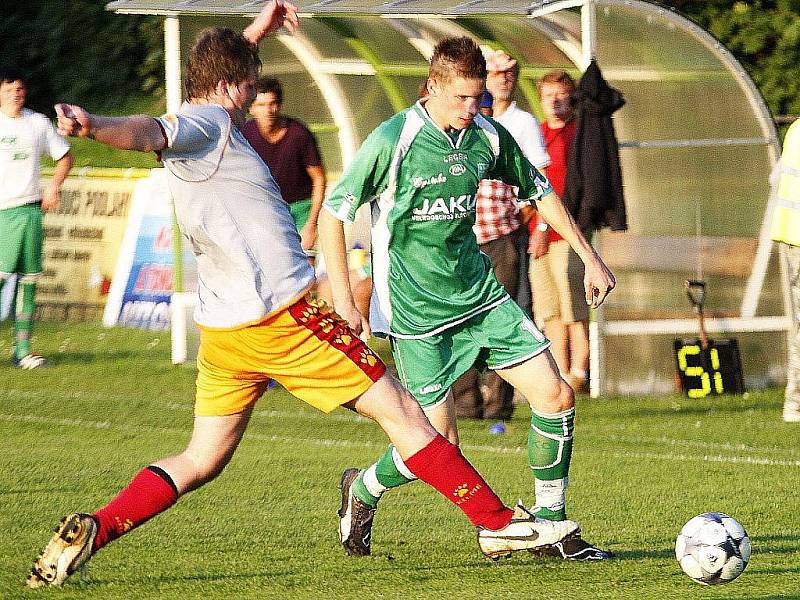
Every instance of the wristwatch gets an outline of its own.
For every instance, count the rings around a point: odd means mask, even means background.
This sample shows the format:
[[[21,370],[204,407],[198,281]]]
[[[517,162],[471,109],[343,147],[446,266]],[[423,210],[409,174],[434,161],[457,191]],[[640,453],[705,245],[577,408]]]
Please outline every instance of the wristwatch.
[[[539,231],[544,232],[548,231],[549,227],[549,225],[545,222],[541,222],[537,223],[536,228]]]

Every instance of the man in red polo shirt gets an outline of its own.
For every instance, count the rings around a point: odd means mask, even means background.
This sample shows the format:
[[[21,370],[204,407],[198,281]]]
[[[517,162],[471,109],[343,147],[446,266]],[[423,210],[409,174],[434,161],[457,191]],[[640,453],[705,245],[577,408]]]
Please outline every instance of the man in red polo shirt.
[[[587,378],[589,358],[589,339],[588,334],[589,310],[584,298],[583,285],[583,263],[565,240],[538,216],[528,224],[531,231],[529,249],[532,259],[530,266],[535,321],[551,342],[551,351],[562,374],[576,392],[588,392]],[[565,71],[557,70],[546,74],[537,84],[546,119],[540,125],[551,162],[546,169],[546,174],[557,194],[563,196],[566,181],[568,156],[575,133],[575,123],[571,97],[576,87],[574,79]]]

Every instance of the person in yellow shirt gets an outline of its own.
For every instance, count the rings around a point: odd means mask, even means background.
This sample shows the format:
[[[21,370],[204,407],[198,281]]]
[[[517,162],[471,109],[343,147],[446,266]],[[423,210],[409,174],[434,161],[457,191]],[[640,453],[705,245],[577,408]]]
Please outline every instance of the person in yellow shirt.
[[[773,215],[772,238],[783,245],[785,250],[791,289],[793,331],[788,350],[787,383],[783,413],[783,419],[787,422],[800,422],[800,121],[796,121],[788,130],[784,142],[776,207]]]

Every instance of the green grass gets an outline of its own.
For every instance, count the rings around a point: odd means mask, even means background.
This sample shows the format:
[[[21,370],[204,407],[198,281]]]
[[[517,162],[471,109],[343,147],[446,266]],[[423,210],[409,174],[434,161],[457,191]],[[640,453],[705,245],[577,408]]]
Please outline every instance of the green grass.
[[[326,417],[277,390],[261,400],[239,451],[219,480],[181,499],[175,508],[97,554],[85,582],[73,579],[61,590],[28,591],[21,585],[31,561],[60,517],[71,510],[91,511],[105,503],[144,464],[182,449],[190,434],[194,371],[169,365],[169,335],[85,325],[40,324],[35,349],[53,358],[53,369],[25,373],[0,365],[0,528],[5,538],[0,550],[0,598],[162,599],[213,598],[563,598],[567,599],[796,598],[800,595],[800,537],[797,488],[800,472],[800,428],[780,422],[781,391],[774,390],[699,402],[678,397],[580,399],[569,499],[572,516],[581,521],[587,538],[611,548],[619,558],[604,564],[579,564],[519,555],[496,564],[479,555],[473,530],[460,512],[423,484],[410,485],[386,497],[376,518],[373,557],[351,560],[338,546],[335,514],[339,501],[336,487],[342,468],[370,463],[386,445],[378,427],[343,410]],[[752,537],[753,557],[745,573],[731,585],[704,589],[681,574],[673,555],[674,538],[686,519],[708,509],[730,513],[743,523]],[[464,451],[506,500],[532,499],[532,483],[523,450],[529,411],[519,408],[505,436],[491,436],[484,422],[461,423]],[[9,330],[2,324],[0,354],[7,355]]]
[[[68,138],[74,160],[73,175],[82,167],[129,168],[155,168],[159,166],[154,153],[146,153],[116,149],[85,138]],[[158,117],[166,111],[164,98],[156,96],[149,97],[134,98],[115,110],[111,110],[104,113],[113,116],[121,116],[133,114],[145,114]],[[45,169],[49,169],[55,164],[48,157],[41,162]]]

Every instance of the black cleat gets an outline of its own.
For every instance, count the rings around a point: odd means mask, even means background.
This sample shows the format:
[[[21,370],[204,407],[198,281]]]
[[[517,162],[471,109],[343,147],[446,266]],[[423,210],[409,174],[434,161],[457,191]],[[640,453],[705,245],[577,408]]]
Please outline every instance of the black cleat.
[[[608,560],[614,558],[613,552],[601,549],[587,542],[579,536],[556,543],[542,550],[540,554],[547,556],[553,556],[562,558],[566,560],[585,561],[597,561]]]
[[[359,469],[353,468],[347,468],[342,475],[340,485],[342,501],[338,514],[340,520],[339,524],[340,540],[349,556],[367,556],[371,554],[371,532],[375,509],[366,504],[353,494],[351,490],[353,483],[359,475]]]

